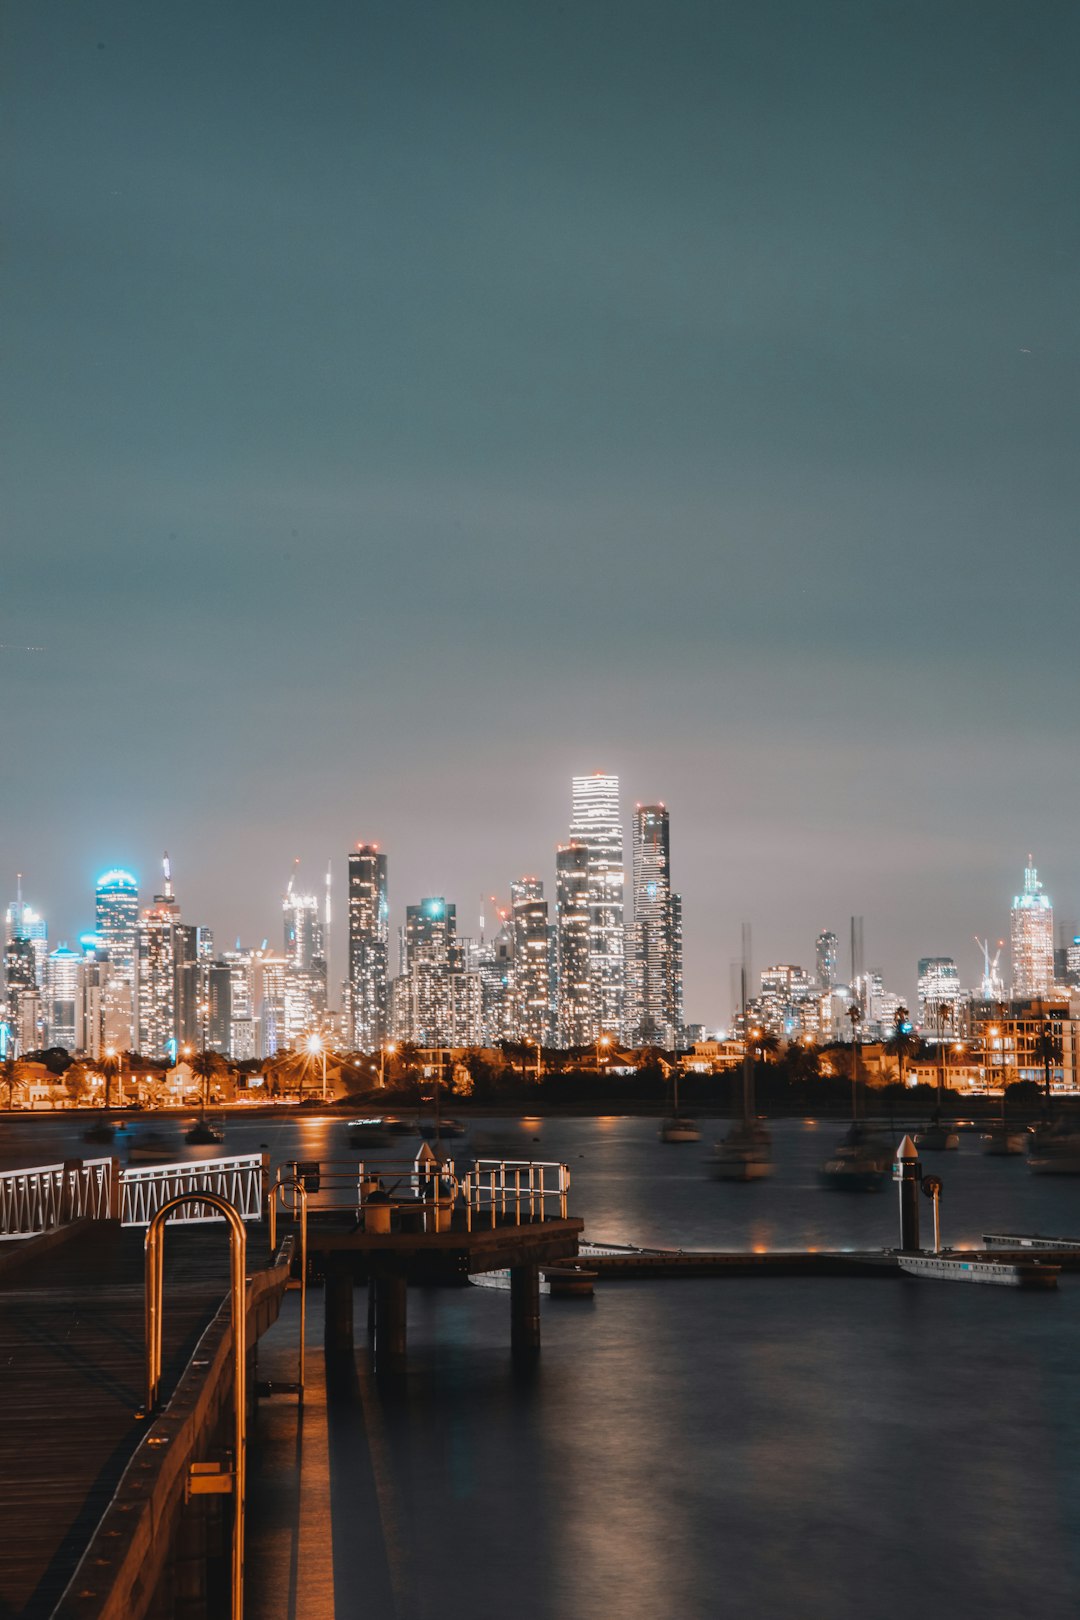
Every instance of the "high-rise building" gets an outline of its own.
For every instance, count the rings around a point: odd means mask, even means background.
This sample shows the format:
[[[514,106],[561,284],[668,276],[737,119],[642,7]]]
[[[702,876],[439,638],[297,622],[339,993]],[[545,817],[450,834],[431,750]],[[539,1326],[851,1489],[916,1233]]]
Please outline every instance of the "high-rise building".
[[[385,1039],[388,1029],[388,949],[389,939],[388,858],[376,845],[360,843],[348,856],[348,993],[352,1046],[359,1051],[374,1052]]]
[[[535,878],[522,878],[511,884],[511,908],[513,947],[511,1027],[514,1039],[544,1045],[551,1042],[548,904],[543,895],[543,883]]]
[[[46,1037],[47,1046],[61,1047],[70,1053],[83,1048],[83,1008],[82,957],[64,943],[46,957],[44,994]]]
[[[133,1049],[136,1043],[136,998],[138,951],[139,902],[138,884],[134,875],[123,869],[113,868],[98,878],[95,897],[95,932],[99,950],[107,958],[108,972],[104,992],[104,1038],[106,1045],[118,1051]]]
[[[461,1047],[479,1044],[483,1038],[482,993],[480,973],[468,971],[456,928],[456,907],[441,897],[429,897],[406,909],[406,921],[401,933],[402,973],[391,984],[391,1023],[395,1037],[425,1047]]]
[[[583,846],[587,852],[589,929],[589,1041],[606,1032],[616,1037],[625,1035],[625,947],[623,831],[620,817],[618,777],[599,773],[572,779],[571,843]]]
[[[917,979],[918,1017],[921,1026],[931,1031],[936,1031],[940,1025],[954,1032],[959,1029],[961,1010],[967,999],[966,992],[962,989],[957,964],[953,958],[943,956],[919,958]]]
[[[177,995],[178,926],[180,922],[180,908],[174,893],[169,860],[167,853],[163,862],[164,888],[141,913],[138,931],[137,1020],[138,1050],[146,1057],[175,1057],[179,1045]]]
[[[48,929],[44,917],[22,899],[21,874],[18,874],[17,899],[9,905],[6,920],[6,936],[8,940],[19,939],[30,942],[33,950],[35,966],[35,986],[39,989],[43,987],[45,975],[45,963],[48,952]]]
[[[817,936],[816,947],[816,960],[817,982],[820,989],[829,992],[837,984],[839,964],[839,945],[837,936],[833,931],[824,930]]]
[[[672,893],[670,865],[670,817],[665,805],[636,805],[633,821],[633,922],[627,930],[628,1034],[632,1040],[669,1047],[676,1045],[683,1022],[681,950],[681,897]]]
[[[1011,913],[1012,997],[1018,999],[1049,995],[1054,981],[1054,938],[1052,902],[1038,879],[1030,854],[1022,893],[1014,898]]]
[[[585,1046],[598,1036],[592,1009],[590,960],[589,854],[585,844],[573,843],[556,849],[557,1010],[556,1037],[559,1047]]]

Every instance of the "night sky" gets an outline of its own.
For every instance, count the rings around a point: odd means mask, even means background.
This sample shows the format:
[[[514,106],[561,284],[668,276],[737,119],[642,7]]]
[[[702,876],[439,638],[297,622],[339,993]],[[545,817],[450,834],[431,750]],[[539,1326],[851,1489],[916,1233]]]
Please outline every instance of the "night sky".
[[[314,886],[332,855],[343,919],[345,851],[361,837],[388,849],[393,909],[442,892],[472,933],[480,899],[526,871],[552,879],[554,842],[567,836],[571,775],[603,767],[622,776],[625,804],[662,798],[671,808],[674,880],[685,896],[687,1015],[725,1017],[741,920],[753,923],[756,963],[811,960],[816,931],[864,915],[867,963],[910,996],[917,955],[955,953],[968,983],[977,977],[976,932],[1000,935],[1030,847],[1062,918],[1080,916],[1077,717],[1080,9],[1069,3],[551,0],[257,0],[8,0],[0,25],[3,255],[0,865],[48,915],[54,942],[91,925],[93,878],[108,864],[132,865],[149,891],[168,847],[185,916],[247,943],[280,939],[280,898],[294,855]]]

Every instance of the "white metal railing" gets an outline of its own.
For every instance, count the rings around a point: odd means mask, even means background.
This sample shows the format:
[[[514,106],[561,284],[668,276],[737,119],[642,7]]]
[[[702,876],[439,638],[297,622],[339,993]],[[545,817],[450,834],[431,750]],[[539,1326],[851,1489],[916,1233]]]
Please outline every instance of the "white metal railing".
[[[115,1167],[111,1157],[89,1160],[76,1160],[0,1173],[0,1234],[7,1236],[27,1236],[46,1231],[79,1218],[106,1218],[112,1213]]]
[[[124,1226],[148,1225],[164,1204],[185,1194],[209,1193],[225,1200],[234,1207],[242,1220],[253,1221],[262,1219],[268,1171],[268,1155],[255,1154],[132,1168],[126,1168],[121,1175],[121,1221]],[[194,1203],[180,1210],[172,1219],[183,1222],[220,1221],[223,1217],[203,1204]]]
[[[526,1208],[531,1219],[544,1218],[549,1201],[557,1201],[559,1218],[566,1219],[570,1177],[568,1165],[554,1162],[478,1159],[460,1184],[471,1220],[473,1215],[488,1216],[494,1225],[497,1216],[520,1218]]]

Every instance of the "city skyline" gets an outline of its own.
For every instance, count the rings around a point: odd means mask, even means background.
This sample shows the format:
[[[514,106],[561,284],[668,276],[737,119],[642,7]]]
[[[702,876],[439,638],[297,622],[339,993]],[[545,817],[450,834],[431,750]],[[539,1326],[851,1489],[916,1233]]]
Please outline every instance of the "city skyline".
[[[352,891],[351,874],[362,869],[369,880],[369,895],[363,911],[366,920],[377,915],[386,982],[392,981],[397,971],[397,938],[421,897],[402,896],[397,902],[393,897],[396,887],[393,877],[387,879],[387,865],[391,852],[359,841],[339,865],[347,874],[333,891],[338,922],[330,952],[329,1005],[341,1012],[341,984],[350,976],[349,903]],[[1071,907],[1064,905],[1054,912],[1052,898],[1045,891],[1029,854],[1025,855],[1024,882],[1020,896],[1014,894],[1011,909],[1002,908],[1001,931],[989,930],[994,944],[1002,947],[1006,992],[1011,984],[1019,995],[1039,993],[1053,981],[1053,963],[1033,980],[1022,971],[1019,977],[1009,949],[1009,918],[1015,932],[1017,915],[1025,896],[1038,895],[1040,917],[1049,917],[1050,954],[1071,944],[1077,933]],[[925,961],[955,962],[957,984],[977,996],[983,975],[974,965],[982,960],[979,943],[973,936],[968,950],[963,945],[949,952],[922,953],[897,974],[881,968],[881,962],[896,953],[875,948],[873,931],[871,947],[865,950],[861,970],[877,975],[897,1000],[915,1010],[922,1001],[921,977]],[[194,935],[201,930],[227,955],[235,939],[247,950],[265,949],[267,955],[287,960],[290,955],[289,938],[292,894],[300,863],[294,856],[285,886],[278,892],[277,927],[280,932],[284,913],[285,945],[272,928],[247,930],[230,925],[231,910],[224,919],[216,915],[196,927],[189,924],[198,907],[190,901],[185,908],[185,925],[193,936],[187,947],[192,958],[205,954]],[[156,914],[176,908],[172,892],[171,861],[165,856],[169,869],[165,877],[155,876],[151,889],[140,882],[137,874],[126,867],[112,868],[100,874],[87,902],[87,918],[96,917],[96,930],[107,934],[110,916],[109,905],[125,907],[130,898],[125,892],[132,881],[137,885],[139,911],[148,910]],[[538,887],[541,900],[546,891],[545,880],[518,878],[506,881],[507,903],[500,914],[491,912],[491,901],[500,898],[489,891],[477,896],[475,917],[471,921],[465,907],[452,898],[449,884],[438,890],[460,921],[457,925],[460,936],[478,944],[481,935],[480,924],[486,910],[486,938],[494,940],[503,922],[512,925],[514,895]],[[65,929],[55,923],[56,914],[42,904],[34,905],[26,891],[26,874],[16,874],[19,901],[33,925],[39,961],[37,971],[42,978],[45,956],[61,946],[79,945],[95,933],[95,921]],[[754,985],[763,968],[796,966],[806,971],[808,981],[820,979],[820,942],[826,931],[819,931],[817,937],[796,940],[796,949],[787,953],[768,950],[769,940],[755,940],[751,978]],[[685,1023],[715,1028],[728,1024],[739,1003],[732,977],[737,958],[733,952],[728,963],[727,984],[718,988],[716,1004],[697,1015],[697,1009],[685,1009]],[[838,918],[835,932],[833,978],[836,983],[846,985],[851,981],[851,965],[846,926]],[[311,968],[310,957],[322,948],[324,925],[321,910],[313,919],[303,963],[297,955],[296,966]],[[378,1017],[369,1016],[360,1026],[370,1032],[378,1030],[385,1036],[390,1030],[389,1011],[386,1007]],[[302,911],[326,906],[331,890],[325,889],[320,896],[296,892]],[[632,827],[643,811],[665,811],[667,807],[638,805],[622,818]],[[556,862],[559,852],[573,845],[559,845],[550,866],[556,877],[549,892],[556,898],[558,893]],[[626,959],[626,987],[628,999],[631,991],[630,955]],[[79,906],[69,898],[68,914],[79,920]],[[129,971],[121,957],[121,979],[130,985]],[[199,883],[185,884],[185,893],[199,893]],[[627,929],[634,914],[632,899],[626,909]],[[273,916],[274,906],[258,901],[261,910]],[[552,1038],[563,1039],[565,1032],[552,1025]],[[556,905],[550,906],[553,931],[556,925]],[[41,929],[48,929],[47,946],[41,936]],[[628,870],[627,893],[633,891]],[[108,993],[115,999],[116,985]],[[582,867],[582,884],[588,882]],[[103,906],[103,888],[108,892]]]

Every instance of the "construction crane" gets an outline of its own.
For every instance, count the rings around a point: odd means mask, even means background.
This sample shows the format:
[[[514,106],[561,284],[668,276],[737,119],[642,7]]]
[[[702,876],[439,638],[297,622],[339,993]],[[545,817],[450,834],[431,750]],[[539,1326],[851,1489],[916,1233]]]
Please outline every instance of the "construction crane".
[[[997,949],[991,961],[989,941],[980,940],[976,935],[975,942],[983,954],[984,968],[980,990],[982,1000],[989,1003],[1004,1000],[1004,988],[999,972],[999,966],[1004,940],[997,941]]]

